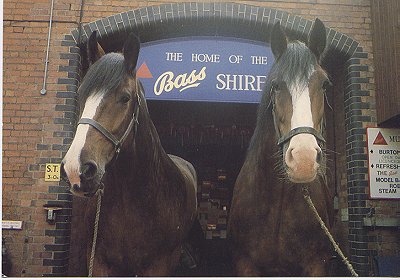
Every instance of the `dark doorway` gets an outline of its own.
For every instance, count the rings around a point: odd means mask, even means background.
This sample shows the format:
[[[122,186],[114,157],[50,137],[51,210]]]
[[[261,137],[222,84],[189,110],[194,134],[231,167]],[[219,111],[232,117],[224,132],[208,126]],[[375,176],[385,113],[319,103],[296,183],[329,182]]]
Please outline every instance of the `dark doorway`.
[[[182,102],[148,101],[148,105],[151,117],[157,128],[164,149],[169,153],[183,157],[194,165],[198,178],[198,220],[190,235],[181,260],[181,264],[176,272],[176,276],[232,276],[231,263],[227,239],[227,224],[234,183],[243,163],[247,148],[255,127],[257,104]]]

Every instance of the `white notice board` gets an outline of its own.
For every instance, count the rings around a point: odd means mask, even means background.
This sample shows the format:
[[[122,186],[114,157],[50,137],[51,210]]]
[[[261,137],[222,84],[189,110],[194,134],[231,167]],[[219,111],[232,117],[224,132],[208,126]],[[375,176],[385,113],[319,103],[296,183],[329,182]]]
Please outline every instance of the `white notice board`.
[[[369,191],[371,199],[400,199],[400,129],[378,128],[367,128],[367,138],[369,167]]]

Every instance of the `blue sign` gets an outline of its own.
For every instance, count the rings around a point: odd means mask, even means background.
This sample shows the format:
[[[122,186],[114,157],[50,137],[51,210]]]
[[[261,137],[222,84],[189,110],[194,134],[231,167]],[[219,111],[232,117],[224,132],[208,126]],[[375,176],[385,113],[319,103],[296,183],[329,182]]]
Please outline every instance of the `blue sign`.
[[[137,67],[137,74],[145,89],[146,99],[153,100],[198,101],[225,102],[258,103],[261,98],[261,94],[264,89],[267,75],[274,61],[271,49],[269,45],[258,42],[234,38],[220,37],[188,37],[142,44]]]

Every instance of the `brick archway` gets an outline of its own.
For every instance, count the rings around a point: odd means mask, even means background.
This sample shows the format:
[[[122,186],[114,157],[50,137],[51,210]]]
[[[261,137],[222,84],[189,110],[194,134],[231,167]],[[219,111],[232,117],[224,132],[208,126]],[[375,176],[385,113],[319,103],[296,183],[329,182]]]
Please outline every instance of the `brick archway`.
[[[69,46],[69,53],[62,53],[60,58],[68,61],[60,71],[65,71],[69,78],[60,78],[58,84],[67,84],[68,92],[57,92],[57,97],[64,99],[65,103],[56,107],[56,110],[64,113],[64,132],[59,137],[63,139],[64,148],[65,152],[73,138],[77,116],[76,92],[80,81],[81,66],[80,47],[84,46],[92,31],[99,30],[99,40],[106,50],[114,50],[120,48],[125,37],[130,32],[138,33],[143,43],[168,38],[208,35],[215,36],[228,36],[267,42],[271,28],[276,21],[280,21],[283,27],[291,38],[306,39],[312,27],[312,21],[272,8],[230,3],[175,3],[147,7],[117,14],[83,25],[81,31],[75,29],[62,40],[62,46]],[[366,207],[368,189],[367,170],[368,163],[365,151],[365,130],[366,124],[372,121],[370,116],[364,115],[362,109],[373,109],[369,103],[363,100],[370,95],[368,78],[363,78],[363,72],[368,72],[368,66],[361,64],[360,60],[368,56],[354,39],[327,27],[327,42],[328,46],[327,60],[338,60],[344,70],[342,91],[345,128],[347,195],[349,218],[349,228],[348,237],[352,263],[359,274],[366,277],[369,271],[368,258],[368,238],[366,229],[362,225],[363,216],[370,210]],[[68,260],[62,261],[54,259],[44,264],[53,267],[54,275],[61,275]],[[48,191],[59,193],[59,201],[71,203],[73,197],[62,188]],[[59,232],[56,230],[48,233],[57,236],[63,235],[67,239],[71,235],[64,230]],[[61,251],[60,247],[55,247],[50,244],[46,248],[50,252]],[[63,252],[68,252],[68,248],[62,247]],[[70,221],[71,213],[65,217]]]

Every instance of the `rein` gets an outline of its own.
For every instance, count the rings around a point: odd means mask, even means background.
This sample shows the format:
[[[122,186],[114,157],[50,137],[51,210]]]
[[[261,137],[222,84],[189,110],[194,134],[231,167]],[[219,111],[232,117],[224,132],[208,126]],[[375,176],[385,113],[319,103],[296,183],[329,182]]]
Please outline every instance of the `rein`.
[[[111,133],[99,123],[93,119],[85,118],[81,118],[77,124],[88,124],[96,129],[111,142],[114,144],[115,153],[110,163],[114,163],[120,152],[122,144],[124,143],[129,134],[134,127],[134,136],[136,135],[139,122],[138,121],[140,105],[141,105],[141,99],[140,95],[137,90],[136,94],[137,98],[133,112],[132,118],[128,126],[123,135],[119,140]],[[104,186],[103,182],[100,182],[99,188],[96,192],[97,200],[96,214],[95,218],[92,244],[90,258],[89,262],[88,277],[92,277],[93,275],[94,260],[95,256],[95,251],[97,243],[97,239],[101,206],[102,198],[104,194]],[[141,84],[137,82],[137,88],[142,89]]]
[[[359,276],[356,272],[351,264],[348,260],[331,234],[320,216],[311,199],[308,188],[307,186],[303,186],[302,190],[305,201],[312,211],[314,216],[317,220],[324,231],[325,233],[328,237],[335,250],[339,255],[342,259],[343,262],[347,267],[353,277],[357,277]]]
[[[91,254],[89,262],[89,270],[88,277],[92,277],[93,271],[94,261],[95,251],[97,240],[98,229],[101,206],[101,203],[102,197],[104,193],[104,186],[105,185],[101,184],[102,188],[99,188],[97,192],[96,191],[97,199],[97,204],[95,220],[94,227],[93,241],[92,243]]]

